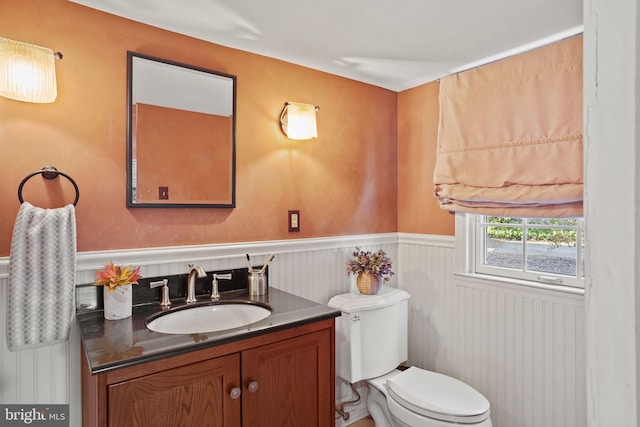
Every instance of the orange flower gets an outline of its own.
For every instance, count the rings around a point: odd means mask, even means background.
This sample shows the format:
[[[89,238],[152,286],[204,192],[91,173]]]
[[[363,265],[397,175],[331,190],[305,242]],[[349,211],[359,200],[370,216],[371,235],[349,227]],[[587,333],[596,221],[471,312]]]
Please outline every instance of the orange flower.
[[[109,291],[113,291],[117,286],[133,284],[137,284],[139,279],[143,276],[139,273],[140,267],[133,268],[131,265],[123,267],[114,265],[113,262],[109,262],[105,267],[105,269],[96,272],[96,280],[95,285],[100,286],[109,286]]]

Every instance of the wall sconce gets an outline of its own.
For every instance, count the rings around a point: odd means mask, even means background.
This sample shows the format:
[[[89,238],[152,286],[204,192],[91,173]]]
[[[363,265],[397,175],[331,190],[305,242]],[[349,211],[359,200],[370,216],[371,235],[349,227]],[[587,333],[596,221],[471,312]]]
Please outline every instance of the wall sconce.
[[[320,107],[309,104],[290,102],[286,102],[280,116],[280,123],[283,131],[289,139],[300,140],[306,140],[318,137],[317,131],[316,114]]]
[[[55,53],[50,49],[26,43],[0,37],[0,95],[12,99],[26,102],[39,103],[52,103],[56,98],[57,92],[54,60],[63,58],[60,52]]]

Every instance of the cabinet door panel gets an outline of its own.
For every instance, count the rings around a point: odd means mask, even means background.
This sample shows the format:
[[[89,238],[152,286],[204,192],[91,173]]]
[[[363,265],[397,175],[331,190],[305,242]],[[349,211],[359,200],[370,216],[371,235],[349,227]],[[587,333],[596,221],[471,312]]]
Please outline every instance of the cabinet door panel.
[[[238,369],[240,361],[238,353],[227,356],[222,357],[169,370],[109,386],[108,395],[108,425],[112,427],[124,427],[200,426],[221,427],[240,426],[241,399],[231,399],[229,392],[234,387],[238,387],[240,377]]]
[[[324,427],[333,426],[333,415],[330,389],[331,379],[331,335],[328,329],[242,352],[243,402],[243,426],[248,427]],[[258,387],[255,392],[250,392],[249,385],[253,382],[257,382]]]

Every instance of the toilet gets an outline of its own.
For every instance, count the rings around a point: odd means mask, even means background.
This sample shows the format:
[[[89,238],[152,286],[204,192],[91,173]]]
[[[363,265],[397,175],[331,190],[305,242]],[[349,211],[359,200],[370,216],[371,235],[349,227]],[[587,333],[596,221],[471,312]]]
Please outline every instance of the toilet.
[[[397,367],[407,360],[408,338],[408,306],[409,294],[402,290],[384,286],[376,295],[349,293],[334,296],[327,305],[343,313],[336,320],[336,375],[352,383],[367,379],[369,386],[367,408],[377,427],[492,427],[489,402],[482,394],[463,382],[448,376],[415,367],[401,370]]]

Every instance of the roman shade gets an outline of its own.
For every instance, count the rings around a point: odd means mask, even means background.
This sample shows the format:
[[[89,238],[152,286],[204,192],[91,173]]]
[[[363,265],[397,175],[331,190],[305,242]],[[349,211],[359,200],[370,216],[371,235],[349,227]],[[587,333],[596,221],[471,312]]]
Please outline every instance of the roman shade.
[[[500,216],[537,217],[582,217],[583,183],[582,55],[582,34],[529,52],[441,79],[440,84],[440,114],[436,163],[434,173],[435,196],[443,209]]]

